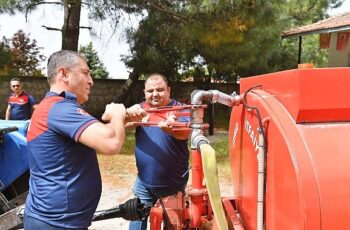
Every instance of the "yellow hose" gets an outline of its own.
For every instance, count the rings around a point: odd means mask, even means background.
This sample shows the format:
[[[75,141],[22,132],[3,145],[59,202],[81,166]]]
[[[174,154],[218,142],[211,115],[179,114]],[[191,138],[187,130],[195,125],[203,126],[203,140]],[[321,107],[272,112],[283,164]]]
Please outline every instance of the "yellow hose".
[[[202,159],[202,164],[207,188],[211,205],[214,213],[214,217],[219,230],[228,230],[228,227],[224,212],[223,207],[221,200],[220,190],[219,187],[217,169],[215,151],[209,144],[201,144],[200,148]]]

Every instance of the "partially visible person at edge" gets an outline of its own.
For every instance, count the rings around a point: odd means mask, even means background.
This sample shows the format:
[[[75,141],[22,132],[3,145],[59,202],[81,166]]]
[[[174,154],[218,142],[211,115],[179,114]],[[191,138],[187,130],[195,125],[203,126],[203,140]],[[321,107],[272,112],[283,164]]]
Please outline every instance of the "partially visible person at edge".
[[[102,123],[87,113],[81,105],[87,101],[93,82],[89,68],[84,58],[74,51],[63,50],[52,54],[48,60],[47,71],[50,90],[34,111],[27,136],[30,173],[30,189],[26,202],[24,220],[24,230],[86,229],[91,225],[91,221],[98,204],[101,193],[101,178],[96,153],[109,154],[115,154],[119,152],[124,142],[125,136],[125,128],[126,108],[121,104],[110,103],[106,107],[102,119],[106,124]]]
[[[21,79],[17,78],[12,78],[10,82],[10,87],[13,93],[9,96],[8,101],[8,105],[6,110],[5,119],[8,120],[25,120],[30,119],[32,111],[36,106],[37,103],[35,99],[32,95],[27,92],[23,91],[23,82]]]
[[[142,203],[154,202],[159,198],[177,194],[179,192],[184,192],[188,179],[188,166],[189,154],[187,142],[190,132],[188,131],[177,131],[172,129],[171,123],[176,121],[176,117],[166,112],[162,113],[149,113],[146,121],[157,122],[159,127],[136,126],[132,121],[126,124],[126,128],[136,127],[136,131],[135,136],[136,140],[135,155],[138,174],[133,187],[133,194],[140,199]],[[146,80],[144,89],[145,101],[128,108],[128,112],[137,111],[164,106],[175,106],[182,105],[177,101],[170,98],[171,89],[168,85],[167,79],[161,74],[154,73],[148,76]],[[129,227],[130,230],[147,229],[147,218],[141,221],[131,221]],[[188,122],[190,117],[179,117],[177,122]]]

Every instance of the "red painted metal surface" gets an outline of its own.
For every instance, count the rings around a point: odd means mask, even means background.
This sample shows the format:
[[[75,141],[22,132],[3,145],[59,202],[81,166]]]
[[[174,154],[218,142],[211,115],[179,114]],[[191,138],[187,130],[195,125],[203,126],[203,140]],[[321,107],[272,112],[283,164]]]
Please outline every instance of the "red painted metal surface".
[[[350,95],[347,91],[347,87],[350,83],[350,68],[320,69],[306,68],[241,79],[241,91],[242,95],[252,87],[260,85],[247,93],[245,99],[248,105],[253,106],[259,109],[267,143],[266,150],[265,186],[264,201],[264,225],[266,229],[350,229],[350,201],[349,197],[350,185],[350,172],[349,168],[350,156],[347,143],[350,138]],[[223,198],[223,204],[230,229],[257,229],[257,218],[258,164],[257,160],[258,146],[258,131],[259,125],[257,112],[242,105],[233,108],[231,115],[229,135],[229,144],[234,192],[233,198]],[[206,189],[203,185],[203,176],[200,152],[196,150],[192,150],[192,187],[187,188],[187,195],[169,199],[163,203],[169,217],[164,217],[160,206],[152,208],[150,217],[151,229],[159,229],[164,218],[170,219],[173,227],[178,229],[204,227],[212,218],[212,212]],[[178,111],[180,108],[160,108],[163,110]],[[184,128],[191,128],[187,123]],[[214,220],[213,229],[217,228]]]
[[[198,228],[202,225],[201,217],[207,214],[207,208],[208,196],[207,191],[203,183],[203,178],[204,178],[202,166],[202,161],[200,151],[192,149],[191,153],[192,161],[192,186],[188,188],[187,193],[191,202],[188,210],[188,214],[190,222],[190,228]]]
[[[259,76],[245,79],[241,79],[241,94],[257,84],[262,87],[252,90],[246,97],[247,103],[258,108],[264,121],[267,145],[265,205],[264,213],[265,229],[350,229],[350,191],[350,153],[348,145],[350,138],[350,95],[347,89],[350,82],[350,68],[337,68],[335,69],[305,69],[293,70]],[[258,121],[256,112],[241,105],[233,108],[231,115],[229,137],[230,143],[230,155],[235,200],[244,230],[256,229],[257,203],[257,137]]]
[[[229,229],[240,230],[244,230],[244,229],[237,215],[236,211],[236,207],[234,198],[223,198],[223,205],[225,209],[228,222],[229,226]]]
[[[349,94],[347,89],[349,84],[350,68],[327,68],[321,69],[314,68],[310,69],[299,69],[291,70],[242,79],[241,84],[241,93],[243,93],[252,86],[260,84],[263,86],[263,90],[275,96],[278,100],[288,111],[297,123],[309,122],[342,121],[347,121],[350,116],[350,105]]]
[[[150,229],[161,229],[161,225],[163,221],[163,209],[160,207],[153,207],[151,212],[150,213],[149,219],[150,223]]]
[[[163,204],[162,208],[159,202],[151,210],[150,214],[151,230],[160,230],[160,225],[164,219],[173,229],[196,228],[200,228],[205,223],[212,219],[212,211],[209,206],[209,200],[207,190],[203,183],[202,159],[199,150],[192,150],[192,186],[188,186],[186,190],[186,196],[184,196],[180,193],[175,196],[171,196],[162,198]],[[162,215],[165,211],[167,215]]]

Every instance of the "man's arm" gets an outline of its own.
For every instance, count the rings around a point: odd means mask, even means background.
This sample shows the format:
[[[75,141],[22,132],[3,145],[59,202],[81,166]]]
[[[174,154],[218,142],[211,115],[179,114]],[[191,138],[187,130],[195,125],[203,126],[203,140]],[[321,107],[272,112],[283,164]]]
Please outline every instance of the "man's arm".
[[[29,94],[28,93],[29,97],[29,103],[31,107],[30,113],[31,115],[37,106],[37,104],[36,100],[33,95]]]
[[[125,140],[125,127],[124,129],[126,111],[124,105],[120,104],[111,103],[106,106],[106,109],[101,119],[109,123],[105,124],[98,122],[92,124],[87,127],[82,133],[78,139],[79,142],[90,147],[94,149],[99,153],[106,154],[110,155],[119,153]]]
[[[11,112],[11,106],[12,105],[8,104],[5,115],[5,120],[10,120]]]

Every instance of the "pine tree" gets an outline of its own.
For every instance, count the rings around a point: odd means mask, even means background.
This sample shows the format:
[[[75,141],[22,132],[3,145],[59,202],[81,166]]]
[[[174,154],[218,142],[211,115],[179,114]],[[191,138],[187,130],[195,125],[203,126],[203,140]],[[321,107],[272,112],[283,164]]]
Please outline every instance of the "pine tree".
[[[109,74],[106,70],[105,66],[104,65],[100,60],[98,56],[97,51],[95,51],[91,42],[88,45],[84,46],[80,46],[79,51],[80,54],[86,58],[87,62],[88,65],[91,71],[91,74],[94,79],[107,79],[109,75]]]

